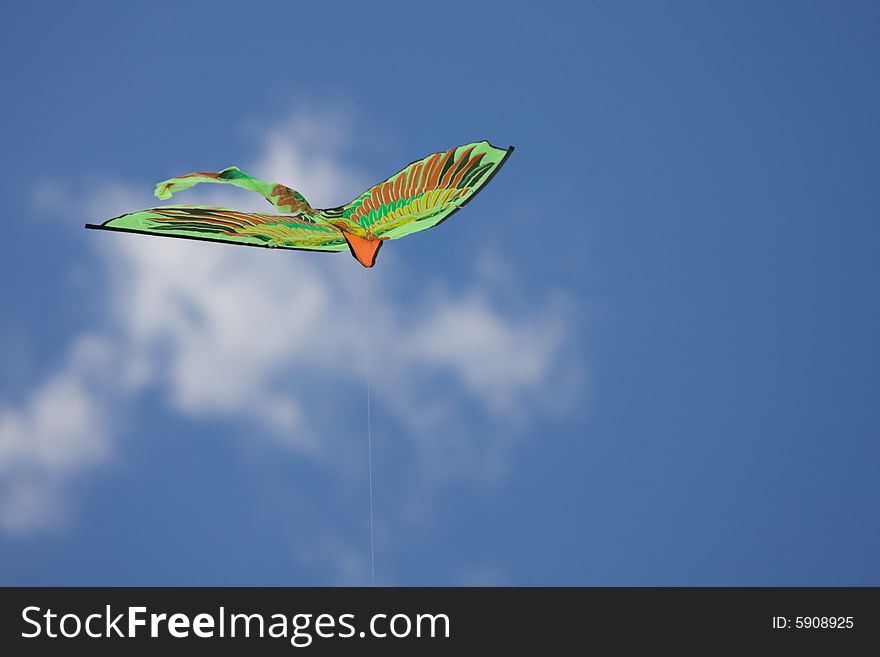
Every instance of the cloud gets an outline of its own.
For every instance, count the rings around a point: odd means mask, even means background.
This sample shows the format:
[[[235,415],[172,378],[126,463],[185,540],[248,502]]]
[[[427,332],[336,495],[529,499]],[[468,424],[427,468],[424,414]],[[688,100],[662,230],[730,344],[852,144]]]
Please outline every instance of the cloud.
[[[106,233],[93,236],[105,281],[106,301],[93,332],[74,340],[67,361],[20,407],[0,411],[0,527],[23,532],[59,520],[46,509],[75,478],[106,462],[113,450],[118,398],[135,401],[139,392],[150,385],[163,390],[171,407],[193,418],[244,420],[271,439],[327,465],[339,461],[330,429],[339,421],[339,405],[355,395],[361,400],[368,365],[373,379],[374,403],[405,429],[421,459],[414,467],[432,480],[458,476],[493,478],[502,470],[515,435],[537,414],[565,367],[563,354],[571,345],[570,319],[563,304],[552,302],[518,309],[505,301],[518,284],[499,259],[485,258],[467,288],[454,294],[438,282],[426,281],[417,297],[396,291],[391,282],[407,277],[406,262],[389,259],[367,273],[348,256],[272,251]],[[296,115],[261,134],[262,154],[241,167],[267,179],[294,183],[317,205],[334,205],[364,189],[369,176],[342,163],[352,132],[349,120],[332,115]],[[154,203],[145,191],[120,180],[80,197],[49,180],[37,191],[66,196],[90,217],[109,217]],[[184,202],[264,208],[264,201],[240,191],[205,184],[188,192]],[[477,436],[459,409],[464,405],[488,422],[502,422],[505,430]],[[114,368],[99,366],[114,353]]]
[[[19,408],[0,408],[0,528],[11,533],[23,533],[64,520],[62,491],[77,476],[106,461],[111,454],[110,425],[105,397],[100,397],[106,391],[109,345],[100,337],[87,335],[79,338],[71,348],[68,360],[58,371],[31,394]]]
[[[548,381],[549,375],[566,330],[563,317],[557,312],[514,319],[500,312],[488,297],[486,288],[477,288],[455,299],[446,295],[434,301],[431,311],[418,322],[408,334],[404,344],[405,358],[416,364],[450,369],[471,394],[482,398],[488,410],[501,414],[517,413],[518,402],[534,388]]]
[[[253,173],[263,179],[282,182],[288,181],[305,194],[314,207],[336,207],[353,199],[375,181],[369,180],[359,172],[342,163],[352,142],[355,118],[342,112],[333,110],[320,113],[298,113],[258,134],[257,138],[262,148],[262,155],[252,164]]]

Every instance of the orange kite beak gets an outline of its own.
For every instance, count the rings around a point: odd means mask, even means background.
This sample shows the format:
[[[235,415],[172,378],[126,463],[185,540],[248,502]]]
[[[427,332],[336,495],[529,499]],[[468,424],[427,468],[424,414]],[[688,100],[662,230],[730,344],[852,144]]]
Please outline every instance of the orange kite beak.
[[[385,237],[379,238],[365,238],[354,235],[342,230],[343,234],[352,254],[364,267],[368,268],[373,267],[379,250],[383,242],[389,238]]]

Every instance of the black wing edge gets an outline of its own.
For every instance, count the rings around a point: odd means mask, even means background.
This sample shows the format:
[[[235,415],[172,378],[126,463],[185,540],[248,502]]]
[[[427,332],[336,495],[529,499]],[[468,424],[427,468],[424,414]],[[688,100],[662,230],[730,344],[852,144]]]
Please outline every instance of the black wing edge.
[[[168,234],[164,234],[125,228],[113,227],[104,225],[115,218],[109,220],[102,225],[90,224],[85,224],[85,229],[93,229],[125,233],[139,234],[154,237],[180,239],[226,244],[226,245],[273,249],[285,251],[297,251],[317,253],[337,253],[345,251],[340,251],[277,246],[270,244],[255,244],[229,241],[215,238]]]

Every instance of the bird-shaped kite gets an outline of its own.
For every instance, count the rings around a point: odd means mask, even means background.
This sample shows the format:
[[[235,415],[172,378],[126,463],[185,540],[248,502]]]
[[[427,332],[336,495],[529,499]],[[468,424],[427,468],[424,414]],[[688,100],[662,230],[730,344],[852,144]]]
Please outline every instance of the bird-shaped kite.
[[[214,173],[193,173],[159,183],[154,194],[162,200],[202,182],[231,184],[260,194],[282,214],[252,213],[207,206],[165,206],[119,216],[100,225],[87,224],[86,228],[110,230],[257,246],[336,252],[349,248],[353,256],[365,267],[372,267],[384,240],[399,238],[437,225],[463,206],[491,179],[514,149],[503,150],[481,141],[433,154],[412,163],[387,180],[370,188],[347,205],[329,209],[314,209],[300,193],[281,184],[264,182],[233,167]]]

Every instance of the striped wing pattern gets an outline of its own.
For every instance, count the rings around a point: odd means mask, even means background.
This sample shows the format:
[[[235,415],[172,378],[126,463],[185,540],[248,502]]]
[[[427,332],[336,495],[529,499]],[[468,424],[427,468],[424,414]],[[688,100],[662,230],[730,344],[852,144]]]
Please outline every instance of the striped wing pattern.
[[[398,238],[437,225],[464,204],[485,185],[507,158],[512,149],[499,149],[484,141],[462,146],[428,156],[409,165],[386,181],[371,188],[343,208],[320,211],[327,221],[340,220],[353,223],[375,237]]]
[[[120,216],[102,224],[99,228],[131,232],[228,242],[260,246],[328,251],[339,251],[348,248],[343,235],[335,226],[317,222],[304,215],[284,215],[242,212],[224,208],[197,206],[166,206]]]

